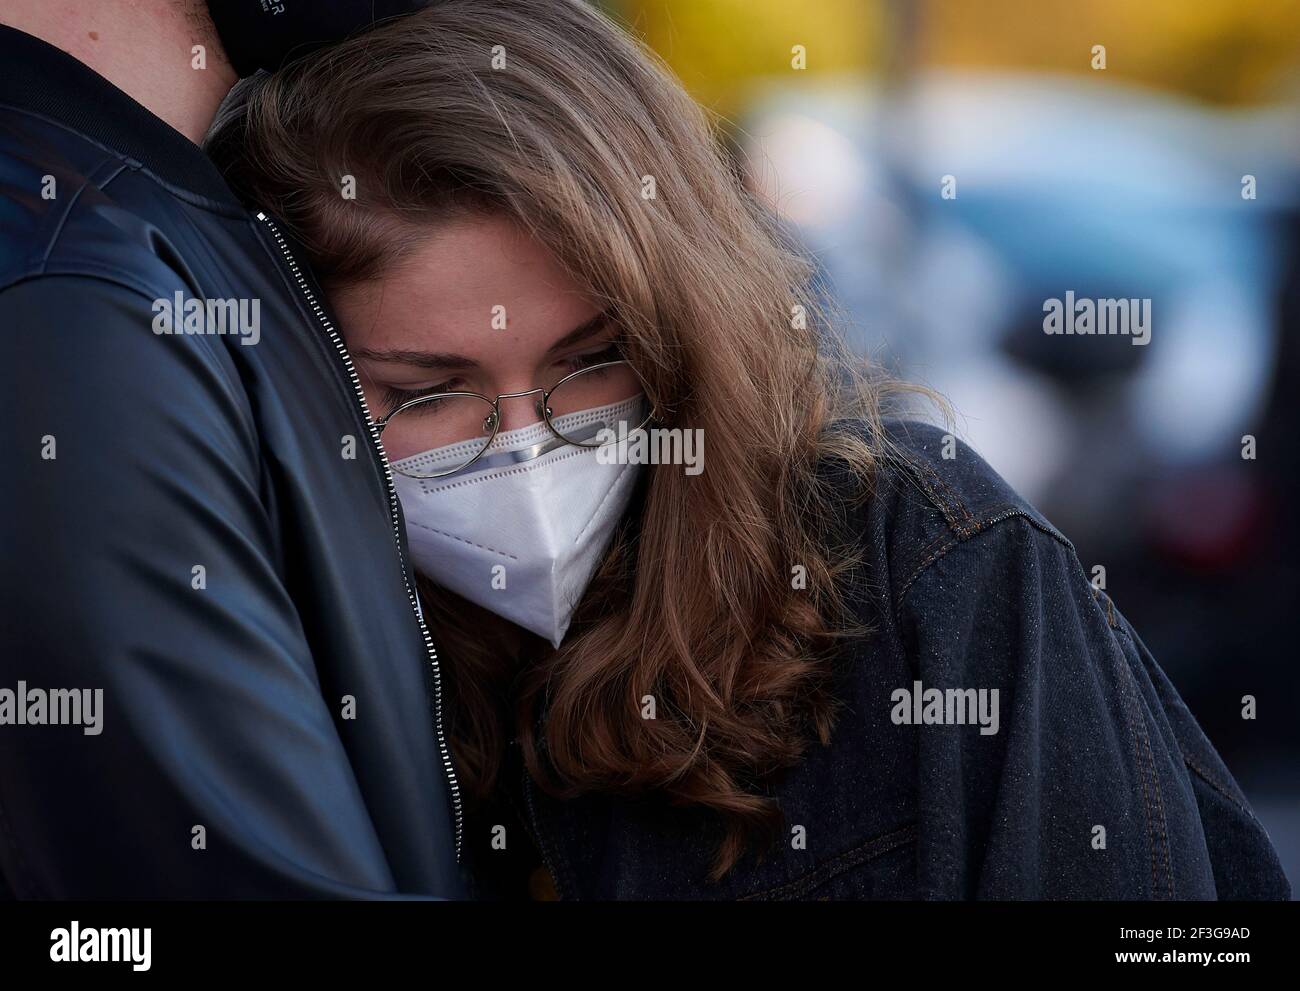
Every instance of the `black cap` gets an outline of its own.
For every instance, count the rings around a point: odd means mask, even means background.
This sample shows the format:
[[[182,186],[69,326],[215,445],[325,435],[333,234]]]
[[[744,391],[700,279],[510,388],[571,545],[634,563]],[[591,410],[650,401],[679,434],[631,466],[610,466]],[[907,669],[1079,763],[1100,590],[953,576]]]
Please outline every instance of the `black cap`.
[[[290,60],[321,47],[336,43],[383,20],[411,13],[431,4],[435,0],[207,0],[207,6],[228,57],[240,76],[249,76],[261,69],[274,71]]]

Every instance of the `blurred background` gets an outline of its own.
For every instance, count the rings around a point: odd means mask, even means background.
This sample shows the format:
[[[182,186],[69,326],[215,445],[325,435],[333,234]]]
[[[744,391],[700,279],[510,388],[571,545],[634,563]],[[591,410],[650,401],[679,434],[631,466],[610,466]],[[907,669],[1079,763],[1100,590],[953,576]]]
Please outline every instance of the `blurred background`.
[[[663,56],[694,96],[719,118],[730,149],[819,260],[825,289],[845,311],[846,333],[861,353],[945,394],[956,407],[958,433],[1071,538],[1087,571],[1103,566],[1106,590],[1130,618],[1246,791],[1300,890],[1300,660],[1294,626],[1300,616],[1300,217],[1300,0],[624,0],[601,2]],[[1136,347],[1130,336],[1050,336],[1044,332],[1044,302],[1083,297],[1151,300],[1151,343]],[[1243,695],[1256,699],[1256,719],[1243,719]]]

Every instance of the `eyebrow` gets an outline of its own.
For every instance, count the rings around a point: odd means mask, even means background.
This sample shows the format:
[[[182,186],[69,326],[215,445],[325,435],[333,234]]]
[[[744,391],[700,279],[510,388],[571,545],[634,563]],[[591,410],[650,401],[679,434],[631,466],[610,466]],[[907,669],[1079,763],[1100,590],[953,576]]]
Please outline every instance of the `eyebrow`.
[[[352,351],[353,358],[364,358],[372,361],[408,364],[423,368],[435,368],[453,370],[462,370],[477,367],[477,362],[469,357],[454,353],[399,349],[387,349],[379,350],[363,348]],[[612,309],[606,309],[567,332],[550,346],[546,354],[551,354],[582,342],[596,334],[612,318]]]

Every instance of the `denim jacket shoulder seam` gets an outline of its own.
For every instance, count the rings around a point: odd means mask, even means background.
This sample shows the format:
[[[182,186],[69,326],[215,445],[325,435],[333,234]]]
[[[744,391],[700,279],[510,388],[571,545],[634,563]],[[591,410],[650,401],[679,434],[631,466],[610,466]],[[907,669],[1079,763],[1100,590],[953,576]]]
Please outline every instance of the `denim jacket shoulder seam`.
[[[1088,582],[1092,589],[1093,598],[1100,603],[1104,598],[1107,623],[1111,628],[1122,632],[1131,640],[1127,632],[1118,621],[1113,601],[1108,594],[1091,582]]]
[[[1144,715],[1138,702],[1136,680],[1125,656],[1122,668],[1124,681],[1127,687],[1123,692],[1126,713],[1133,744],[1136,770],[1141,782],[1144,808],[1146,814],[1148,837],[1151,845],[1152,871],[1152,891],[1154,896],[1159,882],[1159,865],[1158,848],[1164,852],[1166,884],[1169,899],[1174,899],[1173,876],[1167,834],[1167,826],[1158,774],[1152,753]],[[1150,789],[1156,799],[1153,807],[1148,789],[1148,771],[1150,780]],[[1142,759],[1144,751],[1147,764],[1143,766]],[[1153,822],[1153,810],[1157,818]]]
[[[902,457],[902,472],[913,477],[931,503],[942,515],[953,538],[944,533],[929,543],[917,556],[918,565],[903,568],[904,572],[912,572],[898,593],[900,603],[910,586],[928,566],[957,544],[974,536],[989,526],[1019,515],[1036,528],[1057,540],[1072,552],[1076,550],[1072,542],[1058,530],[1036,516],[1028,506],[1005,502],[981,517],[976,517],[967,505],[945,480],[931,467],[917,457]]]
[[[907,575],[899,589],[894,610],[896,619],[900,617],[907,596],[911,588],[927,569],[955,547],[966,542],[997,524],[1018,518],[1037,530],[1057,540],[1073,553],[1074,545],[1056,530],[1044,526],[1023,508],[1013,506],[986,519],[980,520],[973,517],[969,526],[960,529],[953,527],[952,531],[943,533],[924,547],[917,555],[918,563],[902,569]]]
[[[1256,819],[1252,810],[1233,795],[1211,772],[1206,769],[1180,746],[1179,750],[1184,762],[1188,768],[1237,808],[1249,815],[1252,820]]]
[[[1256,818],[1252,810],[1238,798],[1210,771],[1203,766],[1187,752],[1179,741],[1178,746],[1179,754],[1187,767],[1236,807],[1247,813],[1252,819]],[[1094,596],[1099,599],[1104,597],[1107,605],[1107,618],[1112,628],[1122,635],[1133,646],[1133,638],[1129,631],[1123,624],[1116,621],[1113,603],[1109,596],[1094,587]]]
[[[1132,738],[1137,772],[1141,781],[1149,837],[1152,847],[1152,881],[1154,894],[1159,881],[1157,848],[1163,849],[1166,875],[1166,888],[1170,899],[1175,898],[1173,872],[1159,774],[1154,761],[1146,719],[1139,701],[1140,695],[1129,652],[1120,645],[1124,684],[1128,687],[1123,693],[1124,707]],[[1121,636],[1135,652],[1136,646],[1129,631],[1119,620],[1119,616],[1109,595],[1087,579],[1086,571],[1083,576],[1089,587],[1094,601],[1100,606],[1104,600],[1104,617],[1113,637]],[[1179,745],[1178,752],[1186,761],[1186,754]],[[1147,766],[1143,768],[1142,759],[1145,752]],[[1148,771],[1151,785],[1150,794],[1147,785]],[[1154,806],[1151,798],[1154,793]]]
[[[961,534],[974,520],[968,508],[945,481],[934,470],[917,459],[909,459],[909,464],[915,469],[917,478],[928,498],[942,513],[950,528]],[[935,489],[941,489],[948,498],[939,495]]]

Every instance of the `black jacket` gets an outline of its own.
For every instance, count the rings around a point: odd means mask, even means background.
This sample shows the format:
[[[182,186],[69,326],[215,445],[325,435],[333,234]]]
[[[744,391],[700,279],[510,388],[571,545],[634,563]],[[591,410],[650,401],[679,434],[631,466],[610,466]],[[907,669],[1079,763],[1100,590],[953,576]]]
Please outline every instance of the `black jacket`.
[[[851,598],[857,619],[873,632],[849,642],[834,662],[834,694],[844,703],[829,746],[811,743],[803,760],[768,783],[785,825],[762,859],[750,853],[719,883],[706,878],[722,831],[713,815],[655,800],[591,796],[559,801],[536,786],[513,746],[495,803],[467,816],[465,870],[478,898],[515,897],[501,882],[493,826],[517,821],[548,868],[559,899],[1288,899],[1291,890],[1272,844],[1227,767],[1143,642],[1105,592],[1093,586],[1069,541],[969,448],[931,426],[895,421],[888,430],[901,456],[880,473],[873,497],[859,509],[844,508],[842,540],[855,542],[864,555]],[[925,704],[935,688],[944,694],[942,708]]]
[[[441,724],[439,662],[420,615],[388,465],[368,424],[356,376],[313,284],[275,223],[243,209],[199,149],[72,57],[20,32],[0,27],[0,554],[0,690],[14,700],[62,689],[102,690],[101,732],[74,725],[0,725],[0,891],[19,898],[459,896],[460,798]],[[188,300],[228,300],[244,305],[243,333],[168,333],[160,318],[179,295]]]

